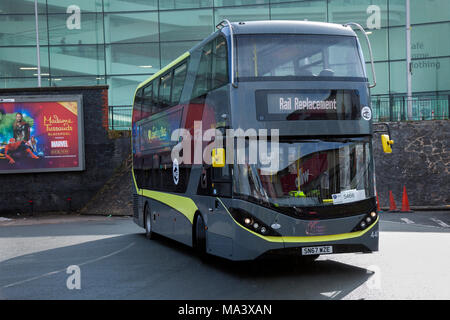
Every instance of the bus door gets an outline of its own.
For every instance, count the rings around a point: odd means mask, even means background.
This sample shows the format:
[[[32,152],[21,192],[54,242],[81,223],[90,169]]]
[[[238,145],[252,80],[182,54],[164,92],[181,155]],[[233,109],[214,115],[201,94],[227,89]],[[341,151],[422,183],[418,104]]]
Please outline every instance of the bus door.
[[[232,178],[230,165],[226,165],[222,167],[210,166],[211,188],[212,193],[208,200],[208,222],[207,245],[208,254],[209,253],[226,258],[230,258],[232,256],[233,248],[232,231],[229,222],[229,216],[223,200],[232,196]]]

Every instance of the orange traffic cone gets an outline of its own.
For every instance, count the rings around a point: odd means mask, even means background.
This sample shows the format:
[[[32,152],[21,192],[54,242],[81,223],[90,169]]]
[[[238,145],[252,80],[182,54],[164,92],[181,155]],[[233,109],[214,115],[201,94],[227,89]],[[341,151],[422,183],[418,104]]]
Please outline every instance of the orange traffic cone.
[[[406,189],[406,186],[404,186],[402,200],[402,207],[401,212],[412,212],[411,208],[410,210],[409,202]]]
[[[392,191],[389,191],[390,205],[389,212],[397,212],[399,211],[396,206]]]
[[[381,209],[380,206],[379,198],[377,192],[376,193],[377,208],[377,212],[380,213],[383,211]]]

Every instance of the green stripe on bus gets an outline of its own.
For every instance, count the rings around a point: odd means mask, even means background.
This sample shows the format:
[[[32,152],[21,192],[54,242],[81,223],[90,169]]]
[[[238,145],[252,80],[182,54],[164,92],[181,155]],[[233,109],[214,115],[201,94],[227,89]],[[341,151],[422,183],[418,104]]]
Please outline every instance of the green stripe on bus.
[[[182,214],[193,224],[195,214],[198,209],[193,200],[189,198],[172,194],[167,193],[148,190],[144,189],[143,192],[143,196],[150,198],[167,205],[178,211]]]
[[[370,231],[379,221],[379,216],[370,228],[361,231],[349,233],[332,235],[317,236],[295,237],[287,237],[279,236],[281,237],[271,236],[264,236],[246,228],[241,225],[236,221],[228,210],[228,209],[221,200],[217,198],[221,203],[235,223],[240,227],[254,235],[259,237],[269,242],[278,243],[306,243],[325,242],[329,242],[342,240],[346,240],[360,237]]]
[[[132,175],[135,187],[138,193],[144,196],[155,200],[165,204],[180,212],[182,214],[193,224],[195,214],[198,209],[193,200],[189,198],[172,194],[161,192],[143,189],[139,189],[135,177],[134,170],[132,166]]]

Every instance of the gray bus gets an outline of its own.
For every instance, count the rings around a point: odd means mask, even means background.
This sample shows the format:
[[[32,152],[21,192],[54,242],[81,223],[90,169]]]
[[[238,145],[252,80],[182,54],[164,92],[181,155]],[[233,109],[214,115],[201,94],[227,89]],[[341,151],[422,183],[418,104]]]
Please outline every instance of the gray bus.
[[[268,255],[285,254],[315,258],[322,254],[358,252],[369,253],[378,250],[378,216],[376,206],[372,141],[373,129],[369,82],[361,47],[356,34],[349,25],[296,21],[264,21],[231,23],[225,19],[213,34],[139,85],[135,92],[132,121],[132,138],[133,214],[135,223],[144,228],[149,239],[159,234],[193,247],[202,255],[213,255],[232,260],[251,260]],[[393,142],[385,134],[383,142],[387,152]]]

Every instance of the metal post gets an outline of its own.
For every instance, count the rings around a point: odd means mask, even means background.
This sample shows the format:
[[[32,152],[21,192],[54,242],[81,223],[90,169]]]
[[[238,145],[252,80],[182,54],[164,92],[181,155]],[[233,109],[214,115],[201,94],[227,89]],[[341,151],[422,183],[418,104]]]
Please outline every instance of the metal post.
[[[38,87],[41,87],[41,76],[40,57],[40,52],[39,33],[38,13],[38,11],[37,0],[34,1],[35,13],[35,20],[36,40],[37,60],[37,67],[38,83]]]
[[[393,111],[393,106],[395,102],[394,97],[392,96],[390,96],[389,105],[389,120],[390,122],[394,121],[393,118],[394,118]]]
[[[448,110],[447,119],[450,119],[450,95],[448,95]],[[445,119],[445,117],[442,118]]]
[[[111,130],[114,130],[114,111],[112,106],[109,106],[109,108],[111,116]]]
[[[408,120],[413,120],[412,103],[412,77],[411,42],[411,31],[410,8],[410,0],[406,0],[406,50],[407,72],[407,91],[408,113]]]

